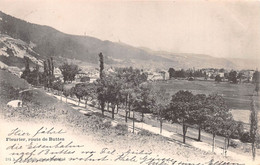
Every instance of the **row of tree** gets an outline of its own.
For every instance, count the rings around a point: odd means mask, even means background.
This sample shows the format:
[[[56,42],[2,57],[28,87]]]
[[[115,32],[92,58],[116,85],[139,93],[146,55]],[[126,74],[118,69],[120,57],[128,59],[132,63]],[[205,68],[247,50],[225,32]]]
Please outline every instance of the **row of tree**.
[[[190,126],[198,128],[198,141],[202,140],[201,139],[201,130],[203,129],[208,132],[210,132],[213,136],[213,151],[214,149],[215,136],[218,135],[224,136],[228,142],[227,146],[229,146],[229,139],[232,137],[238,137],[243,131],[241,123],[240,124],[234,121],[232,115],[226,105],[224,99],[220,96],[215,94],[207,96],[203,94],[194,95],[189,91],[185,91],[181,90],[173,95],[169,103],[161,107],[161,109],[156,111],[158,113],[159,117],[168,120],[172,121],[174,123],[178,123],[182,125],[183,135],[183,143],[185,143],[186,135],[187,131]]]
[[[183,70],[185,69],[176,70],[173,68],[169,68],[168,73],[169,73],[169,77],[170,79],[173,78],[179,78],[194,77],[205,77],[206,73],[207,72],[203,72],[203,70],[191,70],[193,69]]]
[[[70,87],[64,83],[60,81],[54,81],[52,88],[61,92],[62,92],[65,97],[72,96],[76,96],[80,105],[80,100],[85,100],[85,105],[87,106],[88,101],[98,101],[100,107],[104,116],[105,106],[106,105],[108,111],[110,107],[112,111],[112,117],[114,120],[115,110],[116,107],[118,113],[120,107],[124,108],[126,115],[126,122],[128,117],[130,117],[130,111],[134,110],[138,111],[142,113],[142,121],[144,117],[144,113],[151,112],[151,108],[154,102],[154,98],[152,96],[151,86],[146,83],[147,79],[147,74],[143,73],[141,70],[132,68],[133,67],[125,68],[116,68],[115,72],[106,75],[103,71],[104,67],[102,62],[103,60],[103,55],[99,53],[100,61],[100,78],[94,83],[77,83],[74,87]],[[61,70],[67,73],[74,69],[67,67],[68,70],[62,69]],[[66,64],[62,66],[67,66]]]
[[[40,71],[39,65],[35,64],[35,66],[33,70],[31,72],[30,65],[30,60],[29,58],[25,56],[24,58],[25,64],[25,68],[21,76],[21,78],[25,79],[29,83],[36,86],[41,85],[42,85],[46,88],[53,88],[54,82],[60,81],[60,78],[55,78],[54,71],[55,68],[53,63],[53,59],[52,57],[47,59],[43,62],[43,72]],[[73,64],[64,63],[64,64],[59,67],[60,70],[62,74],[64,83],[65,83],[68,81],[72,82],[71,81],[75,80],[75,77],[79,70],[78,66]]]
[[[96,82],[97,91],[97,99],[100,103],[102,112],[104,115],[104,102],[110,107],[111,105],[112,113],[112,118],[114,118],[114,113],[115,107],[119,108],[120,104],[125,107],[126,115],[129,114],[131,109],[135,109],[141,111],[143,116],[144,113],[149,110],[151,102],[151,90],[150,86],[145,83],[147,79],[147,75],[143,73],[138,69],[134,69],[130,67],[131,68],[120,68],[116,69],[116,72],[108,75],[103,75],[103,77]],[[127,117],[126,120],[127,122]]]
[[[168,72],[169,74],[169,78],[180,78],[199,77],[203,77],[206,79],[210,78],[213,79],[218,82],[223,81],[223,79],[227,79],[228,81],[233,83],[237,83],[242,80],[243,77],[243,73],[232,70],[229,72],[224,72],[224,69],[219,69],[221,70],[216,69],[214,70],[212,69],[213,73],[214,72],[225,73],[224,74],[224,77],[220,77],[220,75],[218,74],[214,76],[214,74],[211,74],[209,77],[205,70],[201,69],[196,70],[192,69],[184,70],[185,69],[176,70],[173,68],[169,68]],[[259,72],[257,71],[255,71],[252,78],[252,82],[254,83],[259,82]],[[248,82],[250,81],[248,80],[247,80]]]

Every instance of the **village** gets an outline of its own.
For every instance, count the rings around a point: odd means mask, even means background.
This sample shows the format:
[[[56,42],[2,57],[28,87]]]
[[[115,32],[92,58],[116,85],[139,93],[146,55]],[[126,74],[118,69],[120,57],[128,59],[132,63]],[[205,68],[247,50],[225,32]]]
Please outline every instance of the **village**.
[[[229,82],[228,76],[231,71],[235,71],[237,75],[237,83],[252,83],[253,81],[253,75],[257,69],[255,70],[250,69],[246,70],[244,69],[240,70],[226,69],[208,68],[194,69],[196,68],[184,70],[182,69],[179,70],[183,70],[183,74],[180,76],[174,76],[170,77],[170,75],[169,70],[151,69],[149,69],[145,68],[147,69],[142,69],[140,70],[148,75],[147,80],[152,81],[165,81],[171,79],[195,80],[214,81],[217,75],[221,78],[221,82]],[[97,80],[99,76],[99,72],[98,68],[88,68],[86,69],[80,69],[76,75],[75,78],[74,83],[83,82],[87,82],[92,83],[96,80]],[[20,77],[24,68],[20,68],[13,66],[1,66],[1,69],[7,70],[11,73]],[[54,76],[62,81],[63,81],[63,76],[60,69],[56,66],[54,69]],[[107,68],[103,71],[107,73],[111,73],[115,72],[115,67],[112,66]],[[197,71],[203,73],[199,75],[192,75]],[[39,71],[43,71],[43,67],[41,67]],[[31,67],[31,71],[35,68]]]

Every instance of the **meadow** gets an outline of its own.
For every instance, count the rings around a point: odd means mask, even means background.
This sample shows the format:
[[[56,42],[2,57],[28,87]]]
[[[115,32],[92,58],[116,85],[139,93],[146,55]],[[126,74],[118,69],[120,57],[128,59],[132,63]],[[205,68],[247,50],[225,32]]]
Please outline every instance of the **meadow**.
[[[154,82],[151,83],[154,88],[160,90],[158,89],[164,88],[171,96],[180,90],[186,90],[190,91],[194,94],[207,94],[205,95],[214,94],[218,94],[222,96],[226,101],[228,108],[236,110],[250,110],[251,101],[251,97],[254,92],[255,87],[254,84],[248,83],[236,84],[232,84],[228,82],[222,82],[218,83],[213,81],[207,81],[197,80],[193,81],[183,80],[179,80],[175,79],[175,80],[162,81],[158,81]],[[259,108],[259,100],[256,100],[256,104]]]

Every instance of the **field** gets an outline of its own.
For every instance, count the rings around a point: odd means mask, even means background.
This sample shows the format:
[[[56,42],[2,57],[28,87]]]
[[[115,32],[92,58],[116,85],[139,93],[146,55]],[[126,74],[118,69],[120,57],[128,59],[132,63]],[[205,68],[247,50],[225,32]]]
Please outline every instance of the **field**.
[[[206,94],[206,95],[215,93],[220,95],[224,97],[228,106],[230,109],[239,110],[250,110],[250,108],[251,100],[250,100],[255,88],[253,84],[249,83],[239,84],[232,84],[227,82],[223,82],[219,83],[212,81],[201,81],[175,80],[170,80],[166,81],[162,81],[152,82],[153,88],[158,89],[165,88],[168,93],[170,93],[171,96],[180,90],[188,90],[192,92],[194,94]],[[257,99],[256,104],[259,109],[259,100],[258,101]]]

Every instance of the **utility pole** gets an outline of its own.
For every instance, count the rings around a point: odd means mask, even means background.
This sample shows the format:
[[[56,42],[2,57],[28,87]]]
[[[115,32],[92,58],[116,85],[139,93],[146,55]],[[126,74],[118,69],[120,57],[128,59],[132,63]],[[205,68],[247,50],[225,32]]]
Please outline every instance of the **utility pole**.
[[[135,120],[134,122],[135,118],[135,111],[133,109],[133,132],[134,134],[135,122]],[[129,111],[129,113],[130,113],[130,112]]]

